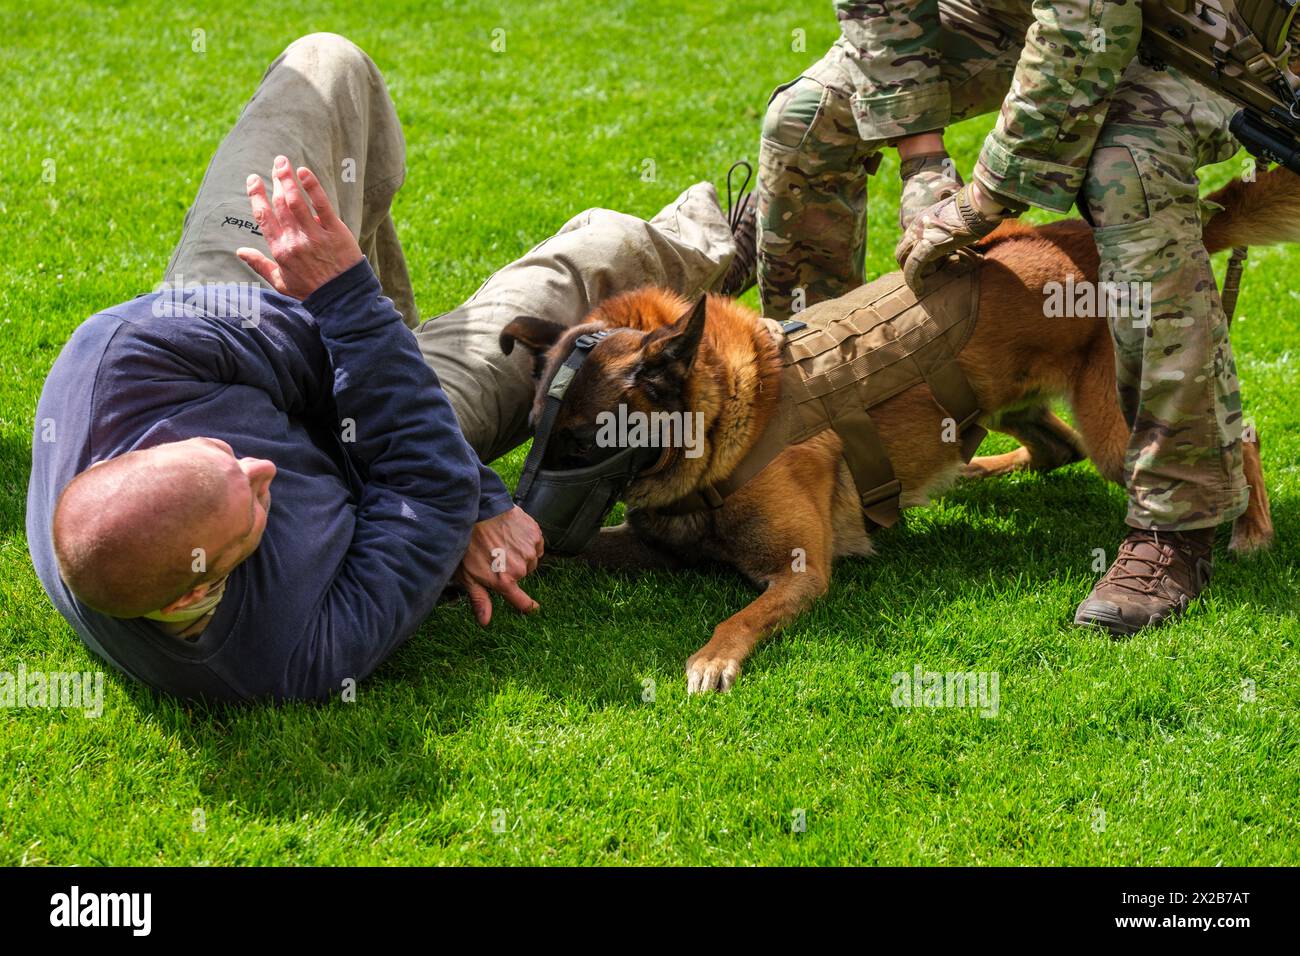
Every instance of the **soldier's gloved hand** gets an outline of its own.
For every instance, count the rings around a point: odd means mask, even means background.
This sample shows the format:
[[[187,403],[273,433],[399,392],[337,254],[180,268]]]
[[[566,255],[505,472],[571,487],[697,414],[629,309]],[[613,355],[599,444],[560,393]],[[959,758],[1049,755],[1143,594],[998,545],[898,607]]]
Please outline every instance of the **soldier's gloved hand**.
[[[955,194],[964,183],[954,163],[946,152],[940,151],[915,155],[900,162],[900,175],[902,186],[899,214],[900,230],[905,232],[916,216],[936,203]]]
[[[895,249],[895,257],[903,271],[905,283],[919,296],[923,290],[923,271],[929,266],[993,231],[1002,220],[1023,211],[1023,207],[1014,208],[997,199],[986,196],[975,182],[963,186],[953,195],[936,203],[919,214],[909,226]]]

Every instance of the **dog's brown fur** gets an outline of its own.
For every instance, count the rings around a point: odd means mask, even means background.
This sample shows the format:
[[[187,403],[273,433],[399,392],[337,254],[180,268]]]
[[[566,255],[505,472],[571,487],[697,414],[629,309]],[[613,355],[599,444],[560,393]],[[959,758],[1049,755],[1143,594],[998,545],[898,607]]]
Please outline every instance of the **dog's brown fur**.
[[[706,425],[705,452],[696,459],[675,453],[627,488],[628,524],[603,530],[585,558],[603,565],[637,567],[712,558],[733,565],[764,590],[749,606],[718,625],[710,641],[686,662],[689,691],[728,690],[756,643],[793,619],[826,591],[835,557],[871,554],[871,543],[839,440],[829,429],[786,450],[714,512],[670,515],[662,508],[731,472],[774,412],[779,399],[780,356],[767,331],[746,306],[712,295],[701,309],[662,289],[648,288],[607,300],[572,330],[537,319],[516,319],[501,335],[507,353],[517,340],[538,356],[537,417],[550,379],[578,335],[604,328],[631,330],[609,336],[596,347],[574,381],[552,433],[555,455],[581,457],[595,431],[596,414],[624,403],[634,410],[701,411]],[[1048,470],[1088,456],[1106,479],[1121,483],[1129,431],[1118,406],[1112,341],[1105,318],[1044,319],[1043,290],[1047,282],[1096,281],[1098,258],[1090,230],[1079,220],[1036,227],[1007,223],[982,243],[979,319],[959,361],[988,416],[985,423],[1022,441],[1017,451],[962,463],[957,445],[943,440],[940,408],[922,383],[877,406],[872,417],[903,487],[903,505],[919,505],[959,475],[984,478],[1026,468]],[[1205,239],[1211,253],[1235,245],[1300,240],[1300,178],[1276,169],[1252,183],[1233,183],[1210,198],[1223,207],[1207,224]],[[1236,520],[1230,548],[1243,553],[1266,547],[1273,535],[1257,442],[1245,446],[1246,476],[1252,490],[1248,511]],[[1049,402],[1064,398],[1076,420],[1077,432],[1053,413]]]

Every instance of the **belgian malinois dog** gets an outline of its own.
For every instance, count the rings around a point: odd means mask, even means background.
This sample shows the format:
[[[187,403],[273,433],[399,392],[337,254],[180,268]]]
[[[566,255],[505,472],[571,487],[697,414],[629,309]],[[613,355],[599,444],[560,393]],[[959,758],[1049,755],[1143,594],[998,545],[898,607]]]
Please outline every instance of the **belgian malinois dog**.
[[[757,642],[780,629],[827,590],[834,558],[873,553],[869,534],[838,436],[829,429],[787,449],[713,511],[670,514],[672,503],[731,474],[778,406],[780,371],[778,348],[756,313],[732,300],[709,295],[706,307],[693,307],[674,293],[649,287],[606,300],[575,328],[525,316],[503,330],[500,346],[509,354],[516,342],[532,351],[538,387],[533,416],[536,425],[549,383],[579,335],[623,327],[638,334],[609,334],[594,350],[571,386],[552,429],[547,456],[552,467],[580,467],[595,438],[598,417],[622,404],[641,413],[688,410],[703,413],[705,446],[697,456],[677,455],[633,479],[626,489],[627,522],[601,531],[583,558],[605,567],[675,567],[703,559],[730,563],[763,590],[750,605],[716,626],[711,639],[687,661],[688,691],[729,690]],[[989,477],[1023,469],[1048,470],[1089,457],[1103,477],[1121,484],[1130,430],[1118,405],[1113,345],[1106,318],[1046,319],[1043,290],[1047,283],[1096,282],[1099,261],[1088,225],[1076,219],[1036,227],[1011,222],[981,242],[978,322],[957,360],[986,413],[982,423],[1023,443],[1013,452],[964,462],[956,444],[942,439],[941,410],[924,384],[899,393],[871,414],[903,490],[902,505],[918,506],[958,477]],[[1300,240],[1300,178],[1278,168],[1250,183],[1235,181],[1209,198],[1221,207],[1203,227],[1208,251]],[[1229,549],[1240,554],[1268,547],[1273,531],[1256,438],[1243,446],[1250,507],[1235,523]],[[1056,415],[1049,405],[1056,398],[1067,402],[1078,431]],[[804,557],[801,568],[791,558],[797,548]]]

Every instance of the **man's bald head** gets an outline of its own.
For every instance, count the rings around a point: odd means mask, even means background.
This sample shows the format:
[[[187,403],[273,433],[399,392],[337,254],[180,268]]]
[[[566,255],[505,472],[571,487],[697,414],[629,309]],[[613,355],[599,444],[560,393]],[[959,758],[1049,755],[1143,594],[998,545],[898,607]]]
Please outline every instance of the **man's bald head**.
[[[264,529],[274,465],[257,459],[236,459],[228,444],[210,439],[193,439],[120,455],[80,473],[64,490],[54,512],[52,535],[61,575],[79,601],[102,613],[121,618],[137,617],[171,606],[202,586],[225,576],[255,549]]]

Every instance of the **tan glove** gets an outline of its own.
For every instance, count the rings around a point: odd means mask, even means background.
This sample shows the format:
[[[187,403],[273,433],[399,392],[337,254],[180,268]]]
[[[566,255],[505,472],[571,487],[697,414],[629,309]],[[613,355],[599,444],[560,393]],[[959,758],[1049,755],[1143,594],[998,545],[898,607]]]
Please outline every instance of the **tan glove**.
[[[913,156],[900,162],[900,177],[903,183],[899,211],[900,230],[905,232],[917,215],[940,201],[956,193],[964,183],[954,163],[946,152],[931,152]]]
[[[991,201],[974,192],[975,183],[964,184],[954,195],[939,201],[919,214],[909,226],[896,247],[895,257],[903,272],[905,282],[918,296],[924,291],[923,270],[993,231],[1003,219],[1018,214],[1024,207],[1010,207],[995,199]]]

